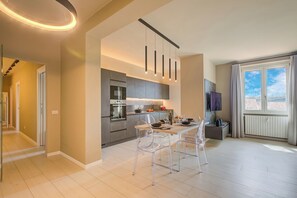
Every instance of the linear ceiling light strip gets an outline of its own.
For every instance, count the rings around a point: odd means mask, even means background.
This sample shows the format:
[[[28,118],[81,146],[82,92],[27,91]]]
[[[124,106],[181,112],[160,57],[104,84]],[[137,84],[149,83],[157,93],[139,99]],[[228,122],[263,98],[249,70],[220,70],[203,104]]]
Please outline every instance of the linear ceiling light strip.
[[[63,6],[69,11],[71,16],[71,20],[68,24],[62,25],[57,26],[55,25],[46,24],[31,20],[25,17],[20,15],[9,8],[2,2],[4,0],[0,0],[0,10],[7,15],[16,20],[25,24],[38,28],[46,30],[55,31],[66,31],[72,29],[76,26],[77,22],[77,13],[75,9],[71,3],[67,0],[55,0]]]
[[[7,70],[4,75],[5,76],[7,76],[9,73],[13,68],[14,67],[15,67],[18,62],[19,64],[19,60],[17,59],[16,59]]]

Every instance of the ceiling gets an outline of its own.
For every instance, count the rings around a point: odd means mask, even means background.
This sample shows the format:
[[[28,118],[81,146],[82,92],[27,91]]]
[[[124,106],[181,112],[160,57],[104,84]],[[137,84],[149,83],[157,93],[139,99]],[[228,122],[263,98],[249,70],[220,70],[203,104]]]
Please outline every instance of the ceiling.
[[[297,14],[296,10],[297,4],[297,0],[226,0],[222,1],[216,0],[174,0],[142,18],[176,43],[181,47],[178,51],[178,56],[183,56],[197,54],[204,54],[212,63],[216,65],[234,61],[239,61],[257,58],[292,52],[297,50]],[[119,59],[139,66],[143,65],[144,58],[145,28],[137,20],[129,25],[113,33],[102,40],[102,54],[108,56]],[[150,56],[152,59],[152,51],[154,47],[154,34],[148,31],[147,41],[148,39]],[[162,52],[162,43],[161,39],[157,37],[156,45],[158,50]],[[169,45],[165,42],[165,53],[169,53],[168,51]],[[171,48],[171,56],[174,56],[174,48]]]
[[[60,42],[67,36],[72,33],[76,29],[70,31],[62,32],[50,31],[34,28],[21,23],[9,17],[5,14],[0,11],[0,43],[4,45],[4,56],[13,58],[17,58],[23,60],[42,63],[46,62],[59,60],[60,56]],[[73,5],[76,9],[78,18],[78,26],[84,22],[99,10],[104,7],[108,3],[112,0],[69,0]],[[32,7],[32,11],[37,9],[44,10],[43,4],[37,4],[40,6],[35,5],[30,7],[33,3],[41,0],[26,0],[26,5],[27,13]],[[57,13],[53,6],[48,6],[44,14],[44,15],[52,19],[53,16],[52,13]],[[0,0],[1,1],[17,3],[22,7],[24,0]],[[59,7],[59,4],[54,0],[42,0],[42,2],[49,1],[53,3],[54,1]],[[48,3],[44,5],[49,5]],[[36,16],[36,12],[34,16],[32,17]]]

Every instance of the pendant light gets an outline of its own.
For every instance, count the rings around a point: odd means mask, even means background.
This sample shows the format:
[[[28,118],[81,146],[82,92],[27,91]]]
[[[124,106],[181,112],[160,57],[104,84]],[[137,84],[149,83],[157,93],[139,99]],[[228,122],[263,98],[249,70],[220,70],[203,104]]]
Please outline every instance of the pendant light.
[[[148,64],[147,57],[147,28],[145,28],[145,74],[149,73],[148,72],[148,65],[147,62]]]
[[[154,46],[154,76],[157,76],[157,58],[156,43],[156,33],[154,36],[155,43]]]
[[[171,81],[171,49],[169,45],[169,81]]]
[[[177,62],[176,49],[175,50],[175,82],[177,82]]]
[[[172,77],[171,58],[172,60],[171,53],[171,45],[178,49],[180,48],[179,46],[163,34],[159,31],[153,27],[145,21],[143,19],[139,18],[138,21],[155,33],[154,38],[155,39],[154,42],[155,42],[154,47],[154,75],[157,76],[157,40],[156,36],[158,35],[162,40],[162,77],[164,80],[165,76],[165,64],[164,45],[164,40],[168,42],[170,44],[169,47],[169,62],[169,81],[171,81]],[[147,29],[145,29],[145,64],[144,62],[145,68],[145,73],[148,73],[148,53],[147,34]],[[174,64],[175,68],[175,81],[177,81],[177,62],[176,51],[175,53],[175,60]]]

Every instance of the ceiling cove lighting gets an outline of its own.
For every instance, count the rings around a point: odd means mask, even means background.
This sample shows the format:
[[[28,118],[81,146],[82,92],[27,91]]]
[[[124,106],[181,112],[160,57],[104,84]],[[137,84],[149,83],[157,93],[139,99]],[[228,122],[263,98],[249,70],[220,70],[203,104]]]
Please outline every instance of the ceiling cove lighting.
[[[162,40],[162,76],[163,80],[165,78],[164,69],[164,58],[165,60],[164,51],[164,45],[163,41],[165,40],[166,41],[177,49],[181,48],[175,43],[167,37],[160,32],[145,21],[143,19],[139,18],[138,21],[144,25],[145,27],[146,25],[145,32],[145,64],[144,62],[145,68],[145,73],[149,72],[148,71],[148,64],[147,37],[147,28],[154,32],[155,33],[155,37],[154,56],[154,75],[157,76],[157,52],[156,45],[157,47],[156,38],[157,35],[164,40]],[[171,48],[169,46],[169,80],[171,80],[171,57],[170,52]],[[175,56],[175,83],[177,80],[177,59]]]
[[[71,16],[71,20],[69,23],[62,25],[53,25],[41,23],[37,21],[32,20],[20,15],[9,8],[3,3],[3,0],[0,0],[0,10],[7,15],[12,18],[22,23],[38,28],[51,31],[65,31],[73,29],[76,26],[77,22],[77,14],[75,9],[71,3],[67,0],[55,0],[59,3],[66,8],[69,12]]]

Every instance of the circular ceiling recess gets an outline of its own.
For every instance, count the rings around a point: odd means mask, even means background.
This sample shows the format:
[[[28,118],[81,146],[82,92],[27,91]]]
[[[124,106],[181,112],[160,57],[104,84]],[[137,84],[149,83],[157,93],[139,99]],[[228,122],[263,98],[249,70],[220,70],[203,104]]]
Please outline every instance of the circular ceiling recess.
[[[0,10],[7,15],[12,18],[27,25],[38,28],[46,30],[55,31],[65,31],[73,29],[77,23],[77,14],[75,9],[71,3],[67,0],[6,0],[0,0]]]

